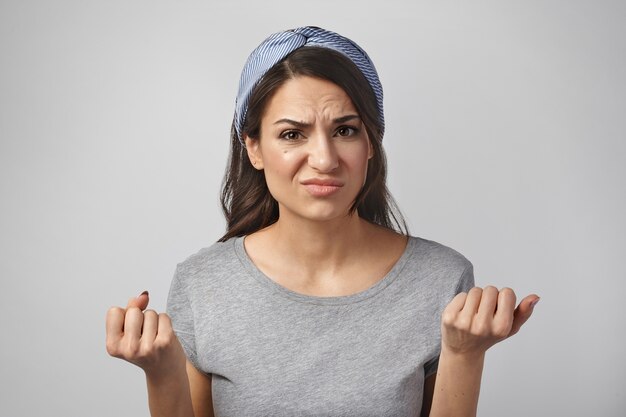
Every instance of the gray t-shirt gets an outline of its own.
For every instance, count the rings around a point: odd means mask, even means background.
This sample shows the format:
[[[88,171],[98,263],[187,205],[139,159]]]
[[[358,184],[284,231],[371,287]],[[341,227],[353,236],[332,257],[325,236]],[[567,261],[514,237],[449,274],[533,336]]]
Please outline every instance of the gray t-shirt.
[[[403,254],[387,275],[367,290],[347,296],[321,297],[299,294],[276,283],[257,269],[245,252],[242,238],[236,238],[204,248],[177,265],[168,300],[167,311],[172,318],[174,329],[189,359],[197,369],[212,376],[212,392],[215,415],[219,417],[236,416],[420,416],[424,378],[436,371],[441,344],[440,321],[443,309],[455,294],[473,287],[473,265],[458,252],[432,241],[411,237]]]

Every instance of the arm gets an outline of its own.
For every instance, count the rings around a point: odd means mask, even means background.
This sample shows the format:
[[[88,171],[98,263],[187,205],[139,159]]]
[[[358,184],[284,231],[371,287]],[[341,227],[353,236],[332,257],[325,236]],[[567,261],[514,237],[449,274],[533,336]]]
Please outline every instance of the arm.
[[[522,325],[528,320],[539,297],[535,295],[526,296],[515,309],[516,298],[514,292],[507,288],[499,291],[494,287],[487,287],[483,290],[476,287],[467,292],[458,294],[445,309],[442,318],[442,349],[436,378],[429,382],[432,386],[432,403],[429,414],[423,412],[429,406],[425,404],[422,413],[422,417],[475,417],[476,414],[485,353],[488,348],[518,332]],[[425,389],[424,403],[428,400]]]
[[[168,416],[191,417],[195,417],[192,407],[192,400],[190,391],[190,387],[185,368],[183,368],[174,374],[159,376],[146,373],[146,378],[148,394],[149,408],[152,417],[164,417]]]
[[[214,413],[212,399],[212,385],[211,376],[203,373],[197,370],[194,365],[187,361],[187,372],[189,383],[192,400],[194,415],[196,417],[214,417]]]
[[[192,389],[198,389],[197,376],[188,379],[185,354],[173,330],[169,317],[165,314],[158,314],[152,310],[145,310],[149,301],[147,292],[130,300],[126,308],[113,307],[107,312],[106,327],[106,346],[109,354],[135,364],[144,370],[146,377],[150,409],[152,417],[194,417],[191,398]],[[211,414],[199,414],[195,417],[207,417]]]

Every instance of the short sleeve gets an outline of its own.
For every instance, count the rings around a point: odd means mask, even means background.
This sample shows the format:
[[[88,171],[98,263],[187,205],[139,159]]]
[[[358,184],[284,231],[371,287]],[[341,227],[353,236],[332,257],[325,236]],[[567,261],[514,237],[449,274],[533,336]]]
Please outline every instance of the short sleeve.
[[[473,269],[473,265],[468,260],[468,264],[462,273],[458,281],[454,294],[455,295],[462,292],[468,292],[475,285],[474,278]],[[437,372],[439,361],[439,355],[438,355],[424,365],[424,377],[427,378]]]
[[[183,348],[188,359],[197,368],[199,368],[197,360],[194,325],[194,317],[191,304],[188,295],[188,288],[182,278],[180,263],[176,268],[169,292],[166,309],[167,313],[171,319],[174,331]]]
[[[468,260],[468,264],[463,272],[460,278],[454,295],[458,294],[462,292],[468,292],[472,288],[473,288],[475,284],[474,279],[473,266]]]

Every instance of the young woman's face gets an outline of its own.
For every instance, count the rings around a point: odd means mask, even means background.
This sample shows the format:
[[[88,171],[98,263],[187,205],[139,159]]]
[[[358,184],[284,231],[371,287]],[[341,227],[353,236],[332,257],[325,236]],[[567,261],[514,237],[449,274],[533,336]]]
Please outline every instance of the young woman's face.
[[[268,101],[261,121],[260,140],[245,138],[249,157],[257,169],[263,169],[269,190],[279,204],[280,216],[292,215],[313,220],[324,221],[347,215],[366,178],[368,160],[374,155],[365,127],[348,95],[338,86],[328,81],[301,75],[284,83]]]

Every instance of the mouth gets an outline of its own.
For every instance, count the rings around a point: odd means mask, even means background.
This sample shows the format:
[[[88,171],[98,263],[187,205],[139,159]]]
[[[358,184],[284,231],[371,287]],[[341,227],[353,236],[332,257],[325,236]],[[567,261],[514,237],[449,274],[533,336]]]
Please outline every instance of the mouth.
[[[317,197],[322,197],[329,196],[335,193],[340,190],[343,185],[341,181],[329,179],[310,179],[300,182],[304,187],[312,196]]]

